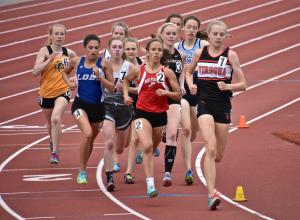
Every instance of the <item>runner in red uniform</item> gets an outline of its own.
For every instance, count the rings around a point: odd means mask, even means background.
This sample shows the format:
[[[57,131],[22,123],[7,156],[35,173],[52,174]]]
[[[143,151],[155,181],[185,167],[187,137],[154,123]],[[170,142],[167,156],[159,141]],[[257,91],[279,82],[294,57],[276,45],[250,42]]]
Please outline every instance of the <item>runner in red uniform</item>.
[[[144,169],[146,177],[147,187],[147,193],[150,198],[157,196],[158,192],[156,191],[154,183],[153,164],[153,153],[161,140],[161,135],[163,128],[167,123],[167,111],[169,106],[168,103],[168,98],[176,100],[181,100],[181,95],[180,88],[175,75],[173,71],[168,68],[164,67],[166,60],[163,51],[163,43],[158,39],[152,39],[147,43],[146,50],[146,66],[144,63],[140,68],[126,76],[123,82],[124,103],[128,104],[132,104],[133,100],[128,93],[129,82],[130,82],[138,78],[138,98],[136,108],[135,126],[139,141],[143,150],[144,157],[143,159]]]

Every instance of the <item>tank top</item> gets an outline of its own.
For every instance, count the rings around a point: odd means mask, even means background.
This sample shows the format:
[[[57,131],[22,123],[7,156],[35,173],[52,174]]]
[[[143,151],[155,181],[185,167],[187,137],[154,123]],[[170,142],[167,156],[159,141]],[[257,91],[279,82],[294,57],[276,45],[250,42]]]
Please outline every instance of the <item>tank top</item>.
[[[201,40],[200,38],[196,38],[195,44],[194,44],[193,48],[190,49],[186,49],[184,46],[184,40],[180,41],[177,47],[175,48],[178,49],[180,51],[184,52],[186,56],[185,59],[185,63],[191,63],[193,55],[197,49],[201,48]]]
[[[103,100],[107,103],[112,103],[117,104],[124,105],[124,101],[123,94],[120,92],[115,90],[115,92],[113,93],[109,92],[106,88],[104,91],[105,100]],[[115,86],[118,83],[123,81],[124,77],[128,74],[130,65],[129,61],[125,60],[123,60],[123,63],[121,69],[117,72],[116,72],[113,73]]]
[[[81,99],[86,102],[95,104],[102,103],[104,99],[103,94],[103,87],[101,83],[97,77],[93,72],[93,68],[88,68],[84,66],[85,61],[85,57],[81,57],[80,60],[79,64],[77,67],[77,73],[76,71],[78,82],[78,87],[77,96]],[[101,61],[102,63],[102,58],[98,58],[97,62],[96,63],[97,67],[99,67],[100,74],[105,78],[105,74],[102,68]]]
[[[218,101],[228,101],[232,95],[232,91],[222,91],[218,89],[217,82],[222,81],[226,83],[231,83],[233,71],[232,67],[228,58],[228,53],[230,49],[228,46],[220,55],[214,57],[209,54],[208,50],[208,46],[204,46],[203,50],[197,63],[197,67],[198,73],[197,72],[198,79],[197,83],[198,87],[198,93],[202,99]]]
[[[179,82],[179,78],[182,72],[183,67],[181,54],[179,52],[175,47],[175,52],[172,54],[171,61],[170,61],[168,66],[175,74],[178,82]]]
[[[66,83],[64,81],[62,77],[62,72],[63,70],[69,63],[68,53],[66,48],[62,46],[62,55],[58,56],[49,63],[44,71],[42,72],[41,77],[40,84],[39,95],[44,98],[54,98],[68,91],[68,87]],[[46,46],[50,56],[53,52],[51,46]]]
[[[160,72],[154,73],[148,73],[145,68],[145,64],[144,63],[141,67],[140,76],[138,82],[138,98],[136,108],[147,112],[160,113],[167,111],[169,107],[168,106],[168,100],[166,96],[159,96],[155,93],[157,89],[162,89],[169,90],[169,83],[167,79],[165,77],[164,68],[161,68]]]

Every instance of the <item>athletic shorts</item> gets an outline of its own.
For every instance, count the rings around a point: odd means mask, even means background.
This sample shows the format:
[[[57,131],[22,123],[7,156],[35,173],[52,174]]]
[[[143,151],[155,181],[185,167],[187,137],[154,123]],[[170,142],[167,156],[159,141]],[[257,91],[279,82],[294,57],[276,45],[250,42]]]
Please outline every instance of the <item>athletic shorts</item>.
[[[134,111],[133,113],[133,108],[132,106],[128,106],[123,104],[105,103],[105,119],[114,122],[117,129],[120,130],[124,130],[130,126],[131,122],[133,119]]]
[[[38,97],[38,101],[41,108],[45,109],[49,109],[54,108],[55,101],[58,97],[62,97],[66,99],[68,103],[69,101],[70,103],[70,101],[72,94],[70,90],[68,90],[68,91],[56,97],[52,98],[44,98],[40,96]]]
[[[197,105],[198,101],[198,96],[196,95],[191,95],[190,92],[189,88],[186,82],[184,82],[184,87],[186,92],[187,93],[183,95],[183,98],[188,101],[189,105],[193,107],[195,107]],[[197,74],[195,71],[193,74],[193,83],[196,84],[197,84]]]
[[[169,105],[174,104],[179,104],[180,106],[181,103],[180,99],[179,101],[176,101],[170,98],[168,98],[168,103]]]
[[[230,124],[231,122],[231,102],[229,101],[215,101],[199,100],[197,110],[197,117],[200,117],[201,115],[208,114],[213,116],[215,122],[220,123],[226,124]]]
[[[88,120],[93,123],[102,122],[104,119],[105,114],[105,110],[104,103],[95,104],[93,103],[89,103],[84,101],[78,97],[75,97],[74,101],[71,108],[72,114],[76,116],[77,118],[80,117],[81,111],[82,110],[84,110],[88,116]]]
[[[167,114],[166,112],[158,113],[148,112],[138,109],[137,108],[135,115],[135,119],[143,118],[149,121],[150,125],[151,123],[152,128],[164,126],[167,124]]]

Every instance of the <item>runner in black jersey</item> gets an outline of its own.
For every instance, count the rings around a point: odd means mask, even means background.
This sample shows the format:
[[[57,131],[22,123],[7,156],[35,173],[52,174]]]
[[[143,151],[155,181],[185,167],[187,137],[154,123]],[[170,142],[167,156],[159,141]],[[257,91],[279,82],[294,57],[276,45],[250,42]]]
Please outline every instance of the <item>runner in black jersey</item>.
[[[239,61],[237,54],[232,50],[224,45],[224,41],[227,35],[227,25],[222,21],[217,20],[211,22],[208,26],[207,31],[210,45],[196,51],[186,75],[187,82],[192,94],[197,94],[198,104],[198,121],[206,149],[206,153],[204,161],[204,171],[208,189],[208,204],[210,209],[214,211],[221,201],[215,190],[216,167],[215,162],[220,162],[223,156],[224,149],[227,142],[231,113],[231,103],[232,91],[242,91],[246,89],[246,81],[242,70]],[[192,73],[197,66],[197,77],[198,75],[197,85],[192,83]],[[232,82],[232,75],[236,76],[236,81]]]
[[[177,147],[177,134],[181,118],[181,106],[180,101],[175,101],[168,98],[169,104],[169,110],[167,111],[168,121],[166,128],[166,137],[165,143],[166,143],[164,156],[165,160],[165,171],[163,181],[163,186],[167,187],[172,185],[171,173],[176,155]],[[164,50],[165,48],[169,54],[169,62],[168,67],[175,73],[177,80],[179,84],[183,84],[184,79],[183,62],[185,55],[177,50],[174,45],[178,36],[178,31],[177,27],[174,23],[168,22],[170,23],[165,23],[159,28],[157,36],[163,41]],[[184,159],[186,158],[184,154]],[[191,167],[186,168],[190,169]]]

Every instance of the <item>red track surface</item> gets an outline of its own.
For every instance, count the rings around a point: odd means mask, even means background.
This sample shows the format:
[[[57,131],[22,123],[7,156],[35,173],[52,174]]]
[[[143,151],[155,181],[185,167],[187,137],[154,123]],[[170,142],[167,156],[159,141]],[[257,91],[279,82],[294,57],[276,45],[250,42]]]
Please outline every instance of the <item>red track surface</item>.
[[[27,91],[38,87],[38,79],[32,78],[31,71],[38,50],[46,40],[47,22],[79,15],[83,17],[62,21],[68,28],[67,40],[66,44],[80,55],[83,52],[81,42],[86,33],[95,33],[101,36],[103,48],[109,38],[111,26],[119,17],[131,26],[134,35],[140,39],[146,38],[157,29],[162,20],[170,13],[197,14],[203,22],[203,29],[208,24],[207,20],[222,17],[228,25],[233,37],[226,42],[238,52],[242,66],[248,82],[249,88],[246,92],[236,95],[233,100],[233,127],[237,126],[240,115],[245,115],[247,119],[251,120],[294,100],[295,102],[265,117],[260,118],[252,123],[248,129],[237,129],[230,134],[224,160],[217,167],[217,189],[224,195],[230,198],[234,197],[236,186],[242,185],[247,199],[242,205],[256,212],[265,215],[260,217],[224,201],[217,212],[207,211],[207,196],[206,189],[195,173],[195,184],[189,187],[184,184],[184,167],[179,149],[173,173],[174,185],[169,188],[162,187],[163,157],[155,158],[155,181],[161,196],[156,199],[145,198],[145,182],[142,166],[136,166],[136,185],[123,185],[123,173],[126,166],[127,151],[121,156],[122,172],[116,175],[116,190],[112,195],[128,207],[141,214],[144,219],[240,219],[300,219],[300,191],[298,186],[300,165],[299,158],[299,146],[279,139],[270,133],[278,131],[300,131],[300,68],[298,58],[300,51],[299,45],[300,29],[300,3],[296,0],[277,0],[228,1],[216,0],[205,1],[155,0],[142,2],[131,0],[109,0],[92,4],[88,1],[79,0],[43,1],[43,5],[29,6],[42,3],[38,0],[0,7],[0,43],[0,102],[2,107],[0,117],[0,192],[1,198],[0,219],[28,218],[85,219],[138,219],[139,217],[122,208],[103,194],[96,181],[96,169],[103,155],[103,138],[101,133],[96,141],[96,147],[89,162],[89,184],[85,186],[76,185],[76,178],[79,154],[78,145],[80,136],[76,128],[63,134],[61,144],[61,164],[54,166],[48,163],[47,139],[39,140],[47,135],[44,125],[44,119],[41,113],[29,114],[39,110],[37,103],[37,91]],[[44,175],[47,174],[66,174],[67,180],[55,181],[24,181],[24,175]],[[199,136],[193,147],[193,158],[195,160],[203,145]],[[74,125],[70,112],[66,112],[63,123],[66,128]],[[46,13],[52,10],[89,3],[88,5],[53,13]],[[286,73],[287,74],[255,88],[255,85]],[[123,4],[138,3],[134,6],[120,8]],[[32,15],[37,13],[41,15],[18,19],[18,17]],[[84,13],[99,12],[85,17]],[[214,6],[222,2],[223,6]],[[40,126],[35,129],[28,126]],[[15,125],[26,125],[21,128]],[[11,32],[14,29],[23,29]]]

